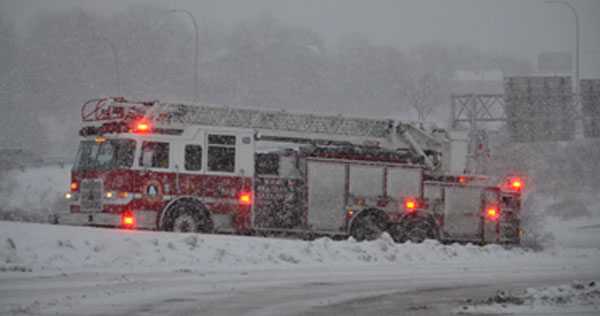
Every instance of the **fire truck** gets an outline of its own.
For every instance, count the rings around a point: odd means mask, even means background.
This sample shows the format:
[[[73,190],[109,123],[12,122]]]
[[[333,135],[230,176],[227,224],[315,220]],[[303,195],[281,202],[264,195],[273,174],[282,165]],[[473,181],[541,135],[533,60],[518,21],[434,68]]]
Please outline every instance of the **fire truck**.
[[[435,239],[445,242],[495,243],[518,244],[520,239],[520,206],[522,181],[514,175],[499,185],[492,185],[486,177],[464,174],[467,142],[464,134],[426,127],[423,123],[385,118],[381,119],[327,115],[215,105],[155,101],[141,102],[117,98],[92,99],[82,106],[81,140],[72,170],[71,190],[66,195],[71,210],[57,218],[60,224],[83,225],[188,232],[266,235],[323,236],[371,241],[387,231],[397,242]]]

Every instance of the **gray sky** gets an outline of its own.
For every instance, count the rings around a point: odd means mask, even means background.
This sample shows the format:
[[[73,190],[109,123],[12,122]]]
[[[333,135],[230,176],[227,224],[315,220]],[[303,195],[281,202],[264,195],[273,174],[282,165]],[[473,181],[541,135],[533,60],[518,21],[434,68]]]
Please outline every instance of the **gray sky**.
[[[0,0],[2,14],[9,19],[17,22],[20,29],[24,28],[28,19],[41,9],[60,9],[77,6],[109,15],[135,3],[152,3],[175,9],[186,9],[192,12],[196,18],[217,23],[227,28],[246,18],[261,12],[267,12],[289,24],[307,27],[318,32],[330,45],[334,45],[345,36],[351,33],[361,33],[369,37],[374,44],[389,44],[405,49],[422,42],[440,41],[451,44],[457,43],[470,45],[485,52],[494,50],[510,52],[535,61],[537,54],[544,51],[575,53],[575,20],[573,14],[565,4],[545,4],[543,0],[172,0],[168,1],[152,0]],[[568,0],[579,13],[580,27],[581,78],[600,78],[600,0]]]

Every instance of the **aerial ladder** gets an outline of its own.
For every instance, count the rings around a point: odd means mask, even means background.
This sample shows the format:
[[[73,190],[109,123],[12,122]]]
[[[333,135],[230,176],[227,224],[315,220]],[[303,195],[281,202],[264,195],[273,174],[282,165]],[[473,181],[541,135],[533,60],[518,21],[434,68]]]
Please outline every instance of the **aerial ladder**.
[[[429,132],[422,123],[383,118],[348,117],[340,115],[325,115],[310,113],[299,113],[282,110],[249,108],[224,105],[194,104],[179,102],[143,102],[129,101],[122,98],[88,100],[82,110],[82,119],[85,125],[96,125],[110,121],[136,120],[140,119],[147,120],[155,128],[182,129],[189,124],[247,129],[253,130],[257,140],[309,143],[321,145],[348,145],[380,148],[392,151],[411,150],[422,159],[430,171],[448,172],[440,158],[449,159],[450,143],[444,130],[432,128]]]

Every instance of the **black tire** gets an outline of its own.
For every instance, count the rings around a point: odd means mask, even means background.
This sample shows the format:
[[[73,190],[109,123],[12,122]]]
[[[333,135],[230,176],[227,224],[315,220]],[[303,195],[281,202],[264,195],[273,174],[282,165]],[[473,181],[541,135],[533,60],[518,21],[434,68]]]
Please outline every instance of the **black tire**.
[[[436,226],[431,220],[423,218],[413,218],[408,221],[404,226],[403,224],[404,229],[403,236],[401,241],[409,241],[413,243],[420,243],[428,239],[438,239]]]
[[[350,229],[350,234],[354,239],[358,241],[369,240],[374,240],[380,237],[382,233],[386,231],[389,225],[389,220],[382,214],[375,212],[371,212],[369,211],[364,213],[359,214],[357,218],[353,220],[352,225]]]
[[[177,232],[192,232],[209,233],[213,231],[213,224],[208,211],[195,203],[185,202],[181,202],[174,205],[169,209],[164,225],[165,230]]]

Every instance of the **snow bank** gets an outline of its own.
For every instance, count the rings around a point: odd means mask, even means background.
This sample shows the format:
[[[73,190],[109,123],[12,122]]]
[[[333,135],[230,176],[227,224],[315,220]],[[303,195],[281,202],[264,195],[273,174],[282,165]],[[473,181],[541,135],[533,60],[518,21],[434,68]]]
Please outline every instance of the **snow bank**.
[[[35,222],[47,222],[50,215],[56,212],[63,212],[67,210],[67,206],[64,202],[64,194],[69,190],[71,165],[66,165],[61,168],[57,166],[52,166],[19,170],[19,169],[4,171],[0,180],[0,219]]]
[[[466,305],[455,311],[464,314],[515,314],[520,315],[533,314],[537,315],[550,314],[572,315],[575,314],[600,314],[600,285],[597,281],[579,282],[557,286],[534,288],[530,288],[520,293],[512,293],[500,292],[485,301],[472,305]]]
[[[566,249],[544,252],[527,251],[520,248],[506,249],[495,244],[483,247],[472,245],[443,245],[432,240],[421,244],[397,244],[386,234],[381,238],[372,242],[336,241],[326,238],[309,241],[287,239],[218,235],[137,231],[10,222],[0,222],[0,271],[72,271],[94,269],[115,269],[119,271],[147,271],[171,269],[181,269],[197,271],[206,270],[252,269],[302,267],[392,264],[405,265],[453,265],[466,269],[477,266],[509,266],[540,267],[539,263],[552,264],[576,265],[579,261],[589,264],[589,262],[600,263],[600,249]]]

